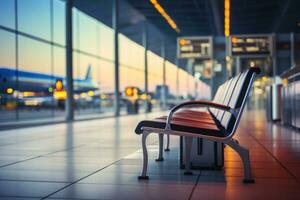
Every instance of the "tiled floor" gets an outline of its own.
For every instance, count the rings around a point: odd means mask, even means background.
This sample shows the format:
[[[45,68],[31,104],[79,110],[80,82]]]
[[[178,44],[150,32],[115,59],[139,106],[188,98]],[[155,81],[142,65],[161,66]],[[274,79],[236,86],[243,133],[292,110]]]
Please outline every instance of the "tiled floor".
[[[300,133],[292,129],[286,128],[279,125],[270,124],[265,121],[263,112],[246,112],[236,135],[240,143],[250,148],[252,169],[256,180],[255,184],[246,185],[242,183],[243,171],[240,159],[237,154],[228,147],[225,148],[225,168],[221,171],[212,171],[202,170],[194,171],[194,176],[184,176],[179,168],[178,159],[178,138],[174,137],[171,142],[171,152],[165,153],[165,161],[157,163],[153,160],[157,154],[157,138],[155,134],[151,135],[148,141],[150,162],[149,163],[150,181],[138,181],[137,176],[141,169],[142,157],[140,136],[135,135],[133,131],[136,124],[140,119],[151,118],[159,113],[128,116],[117,119],[111,118],[78,122],[71,124],[61,124],[5,131],[0,131],[0,199],[39,199],[43,198],[56,199],[206,199],[273,199],[300,199]]]

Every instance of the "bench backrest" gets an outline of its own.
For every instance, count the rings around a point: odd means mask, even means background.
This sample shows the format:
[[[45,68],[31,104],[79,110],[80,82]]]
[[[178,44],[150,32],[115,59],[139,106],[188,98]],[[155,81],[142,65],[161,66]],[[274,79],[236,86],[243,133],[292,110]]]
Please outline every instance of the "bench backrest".
[[[239,111],[234,114],[220,110],[216,109],[210,109],[210,111],[226,131],[227,135],[234,133],[236,128],[238,124],[251,88],[253,82],[256,75],[260,73],[260,69],[255,67],[249,69],[242,73],[236,76],[222,84],[218,89],[214,99],[214,102],[229,106]]]
[[[232,79],[228,80],[230,81],[227,81],[219,87],[216,94],[214,99],[213,100],[214,104],[215,103],[223,104],[224,98],[225,100],[225,95],[227,94],[228,88],[229,88],[232,81]],[[213,108],[210,109],[210,111],[214,114],[212,115],[216,116],[218,115],[219,109]]]
[[[217,91],[213,100],[214,103],[222,104],[227,106],[226,99],[230,98],[230,93],[232,93],[232,86],[236,83],[233,83],[233,78],[230,79],[221,85],[219,87]],[[215,108],[211,108],[209,109],[212,114],[216,119],[220,119],[221,118],[224,111]]]

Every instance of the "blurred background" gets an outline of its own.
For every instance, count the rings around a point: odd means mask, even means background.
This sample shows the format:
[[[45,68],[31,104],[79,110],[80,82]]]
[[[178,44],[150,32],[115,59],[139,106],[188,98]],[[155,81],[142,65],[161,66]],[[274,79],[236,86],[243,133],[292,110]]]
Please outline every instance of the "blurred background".
[[[268,0],[260,2],[247,0],[241,1],[233,0],[227,5],[226,0],[200,1],[161,1],[119,0],[118,5],[118,54],[120,110],[120,114],[131,114],[166,109],[181,101],[195,99],[211,99],[220,84],[237,73],[251,67],[258,66],[264,71],[255,83],[248,107],[254,109],[261,109],[265,107],[266,98],[266,87],[278,79],[278,83],[282,84],[282,73],[298,63],[300,44],[300,20],[298,11],[299,1]],[[56,118],[64,118],[66,110],[66,0],[1,0],[0,7],[0,122],[11,122],[20,120]],[[72,10],[72,25],[74,104],[74,118],[87,117],[110,116],[115,115],[114,107],[115,91],[115,72],[114,1],[104,0],[74,0]],[[206,58],[199,56],[185,58],[179,57],[177,45],[178,38],[192,36],[210,38],[208,47],[213,54]],[[247,34],[262,37],[268,49],[261,49],[252,56],[239,51],[239,36]],[[230,15],[223,25],[223,16],[228,15],[230,9]],[[145,71],[145,60],[147,60],[147,71]]]

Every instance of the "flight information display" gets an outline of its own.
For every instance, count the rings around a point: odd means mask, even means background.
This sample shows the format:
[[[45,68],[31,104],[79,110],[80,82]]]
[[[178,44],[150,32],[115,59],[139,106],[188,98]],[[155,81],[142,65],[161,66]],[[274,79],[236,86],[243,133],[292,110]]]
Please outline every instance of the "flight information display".
[[[177,54],[178,58],[211,58],[212,54],[212,38],[210,37],[179,37],[177,40]]]
[[[264,56],[263,55],[267,56],[272,54],[272,37],[268,35],[264,36],[233,36],[232,35],[230,44],[231,54],[233,56],[241,56],[260,55]]]

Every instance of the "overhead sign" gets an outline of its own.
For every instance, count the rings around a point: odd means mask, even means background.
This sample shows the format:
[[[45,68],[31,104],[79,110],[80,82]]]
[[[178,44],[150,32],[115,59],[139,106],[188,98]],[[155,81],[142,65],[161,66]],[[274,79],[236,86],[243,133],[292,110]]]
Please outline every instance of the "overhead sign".
[[[177,57],[180,58],[211,58],[212,56],[213,48],[212,41],[212,37],[179,37],[177,40]]]
[[[240,36],[236,35],[238,36],[231,36],[230,41],[230,52],[232,56],[265,56],[272,55],[272,36],[270,35],[244,35]]]

